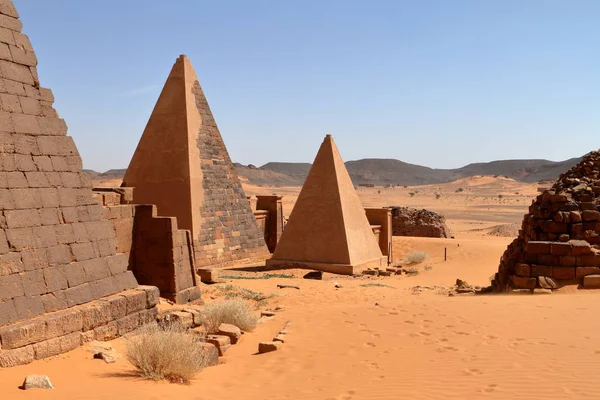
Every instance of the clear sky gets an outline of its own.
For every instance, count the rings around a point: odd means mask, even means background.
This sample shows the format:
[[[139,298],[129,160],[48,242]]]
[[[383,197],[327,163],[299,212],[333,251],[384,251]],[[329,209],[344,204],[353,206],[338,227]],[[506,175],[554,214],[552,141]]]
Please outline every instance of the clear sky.
[[[65,119],[88,169],[126,168],[168,73],[179,53],[190,56],[233,161],[260,166],[269,161],[312,162],[325,133],[333,134],[344,159],[391,158],[432,167],[453,168],[473,162],[520,158],[543,158],[557,161],[578,156],[600,147],[600,1],[568,0],[361,0],[218,0],[14,0],[37,54],[41,84],[54,90],[57,112]]]

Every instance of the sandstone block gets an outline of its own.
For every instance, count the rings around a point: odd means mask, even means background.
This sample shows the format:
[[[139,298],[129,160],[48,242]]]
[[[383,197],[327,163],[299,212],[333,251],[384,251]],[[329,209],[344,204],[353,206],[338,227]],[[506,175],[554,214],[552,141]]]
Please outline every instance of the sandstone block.
[[[217,333],[217,334],[227,336],[230,338],[231,344],[236,344],[242,335],[242,333],[240,329],[236,326],[229,324],[222,323],[218,328]]]
[[[515,265],[515,271],[516,275],[525,277],[529,277],[531,273],[531,266],[527,264],[524,264],[520,263]]]
[[[203,352],[205,359],[205,364],[208,368],[208,366],[215,366],[219,364],[219,355],[218,348],[214,344],[206,342],[198,344],[203,348]]]
[[[586,288],[600,288],[600,275],[588,275],[583,278],[583,286]]]
[[[46,338],[46,325],[45,320],[41,318],[37,318],[37,319],[12,325],[6,327],[0,328],[0,338],[2,345],[2,349],[14,349],[42,341]]]
[[[582,278],[588,275],[600,275],[600,268],[598,267],[580,267],[576,268],[576,278]]]
[[[527,253],[536,254],[551,254],[551,246],[552,242],[546,241],[529,241],[527,244],[526,251]]]
[[[593,210],[584,210],[582,213],[582,217],[584,221],[600,221],[600,212]]]
[[[522,277],[517,276],[515,275],[511,275],[510,278],[512,285],[513,288],[518,289],[534,289],[536,286],[537,282],[536,278]]]
[[[117,325],[118,333],[119,336],[122,336],[136,329],[140,324],[140,317],[138,313],[126,316],[116,321]]]
[[[34,361],[34,354],[33,345],[22,347],[16,349],[8,350],[4,349],[0,350],[0,367],[5,368],[21,365],[27,364]]]
[[[105,341],[114,339],[119,336],[118,325],[116,321],[112,321],[105,325],[98,327],[94,329],[95,338],[96,340]],[[122,322],[123,330],[126,330],[127,325]]]
[[[18,317],[15,309],[13,300],[0,301],[0,326],[2,326],[13,323],[18,320]]]
[[[569,241],[572,247],[572,254],[576,256],[578,255],[582,255],[591,254],[592,250],[591,245],[587,242],[583,240],[573,240]]]
[[[281,342],[277,342],[271,341],[273,342],[260,342],[258,348],[258,352],[261,354],[270,352],[278,350]]]
[[[146,295],[146,308],[150,308],[153,307],[159,303],[160,299],[160,293],[158,288],[154,286],[140,285],[139,284],[138,289],[144,291]]]
[[[41,296],[42,303],[45,311],[47,313],[58,311],[68,308],[68,304],[66,298],[65,292],[66,291],[62,290],[51,293],[46,294]]]
[[[587,255],[579,256],[577,266],[584,267],[600,267],[600,254],[591,254]]]
[[[559,255],[563,256],[570,255],[571,253],[571,247],[572,247],[570,243],[556,243],[556,242],[551,244],[551,254],[554,255]]]
[[[4,276],[0,277],[0,301],[8,300],[17,297],[24,295],[24,290],[22,285],[22,281],[19,275],[14,274],[12,275]]]
[[[130,314],[146,309],[147,303],[147,295],[145,291],[130,290],[132,291],[123,292],[122,295],[126,298],[127,302],[127,314]]]
[[[571,279],[575,278],[575,268],[571,267],[554,267],[552,271],[552,277],[555,279]]]
[[[54,388],[48,376],[42,375],[29,375],[25,377],[25,378],[23,383],[21,387],[23,390],[27,390],[36,388],[43,389],[52,389]]]
[[[76,305],[84,304],[94,300],[89,284],[88,283],[73,287],[65,290],[65,294],[68,306],[72,307]]]
[[[207,335],[206,339],[206,342],[210,343],[216,346],[218,350],[219,354],[219,356],[223,356],[224,354],[231,345],[231,341],[229,337],[228,336],[220,335]]]
[[[26,296],[18,297],[14,298],[14,304],[19,320],[24,320],[32,318],[42,314],[45,312],[44,305],[39,295],[35,296]]]
[[[84,306],[80,308],[80,312],[82,320],[82,331],[88,331],[94,329],[100,326],[105,325],[111,320],[111,308],[109,302],[98,301],[91,304]]]
[[[197,274],[200,276],[201,282],[208,283],[215,282],[218,278],[218,272],[216,269],[208,268],[199,268],[201,269],[197,269]]]

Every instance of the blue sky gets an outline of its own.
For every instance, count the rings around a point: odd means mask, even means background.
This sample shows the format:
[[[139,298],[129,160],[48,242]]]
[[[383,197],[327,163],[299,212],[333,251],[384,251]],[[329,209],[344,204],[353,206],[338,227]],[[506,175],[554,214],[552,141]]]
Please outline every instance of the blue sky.
[[[168,73],[179,53],[190,56],[233,161],[259,166],[268,161],[312,162],[325,133],[333,134],[344,159],[391,158],[437,168],[454,168],[473,162],[520,158],[544,158],[558,161],[580,155],[600,147],[600,1],[590,0],[428,0],[414,1],[292,0],[213,1],[191,0],[13,0],[38,56],[41,85],[53,89],[58,113],[65,119],[88,169],[126,168]]]

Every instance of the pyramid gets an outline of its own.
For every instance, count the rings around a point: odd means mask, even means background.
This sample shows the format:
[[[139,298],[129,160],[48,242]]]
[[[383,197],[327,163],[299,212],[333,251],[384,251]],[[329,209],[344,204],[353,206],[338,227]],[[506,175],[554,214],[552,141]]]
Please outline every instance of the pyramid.
[[[111,339],[134,329],[141,323],[155,319],[158,289],[149,287],[140,288],[128,265],[127,255],[116,255],[116,237],[111,222],[102,220],[103,208],[93,197],[89,178],[82,171],[82,162],[72,138],[67,135],[67,126],[52,107],[54,99],[51,91],[40,87],[36,68],[37,59],[28,37],[21,32],[22,25],[12,1],[1,0],[0,8],[0,147],[0,368],[23,364],[70,350],[86,341]]]
[[[496,291],[504,291],[515,289],[555,288],[563,285],[581,284],[585,287],[596,286],[600,283],[600,192],[600,152],[595,151],[586,155],[581,162],[559,177],[552,187],[541,194],[534,200],[523,220],[521,229],[518,236],[508,247],[501,258],[498,272],[491,284]]]
[[[387,266],[387,258],[383,256],[366,216],[365,211],[355,190],[347,170],[331,135],[327,135],[320,148],[297,200],[284,231],[271,259],[267,260],[267,266],[286,265],[344,274],[353,274],[359,269],[368,266]]]
[[[126,172],[122,185],[134,187],[134,203],[156,204],[159,216],[176,216],[179,229],[189,229],[193,234],[195,267],[225,265],[248,258],[265,257],[269,254],[262,233],[257,224],[201,87],[189,59],[183,55],[177,59],[165,84]]]

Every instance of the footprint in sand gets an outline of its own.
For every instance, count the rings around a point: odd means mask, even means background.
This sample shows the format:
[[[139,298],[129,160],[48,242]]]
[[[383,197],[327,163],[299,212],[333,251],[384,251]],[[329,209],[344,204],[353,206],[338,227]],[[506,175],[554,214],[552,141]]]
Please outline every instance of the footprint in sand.
[[[492,335],[485,335],[484,338],[488,340],[495,340],[499,339],[499,337]]]
[[[468,368],[463,370],[464,373],[469,376],[478,376],[483,374],[480,370],[476,369],[472,369]]]
[[[437,349],[438,352],[455,352],[460,350],[456,348],[451,346],[445,346]]]
[[[471,333],[461,331],[456,331],[454,332],[456,335],[469,336],[470,334]]]
[[[410,320],[405,320],[404,323],[410,324],[414,324],[414,321]]]
[[[498,387],[498,385],[496,384],[489,384],[481,390],[482,392],[489,393],[494,392]]]
[[[450,340],[447,338],[441,338],[437,341],[442,342],[447,342]]]
[[[399,315],[399,313],[395,311],[392,311],[388,313],[391,315]]]
[[[366,345],[372,347],[377,347],[377,346],[376,344],[371,342],[367,342]]]
[[[430,336],[431,334],[431,333],[426,331],[423,331],[419,332],[419,335],[424,336]]]

